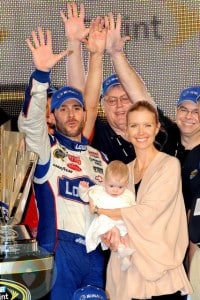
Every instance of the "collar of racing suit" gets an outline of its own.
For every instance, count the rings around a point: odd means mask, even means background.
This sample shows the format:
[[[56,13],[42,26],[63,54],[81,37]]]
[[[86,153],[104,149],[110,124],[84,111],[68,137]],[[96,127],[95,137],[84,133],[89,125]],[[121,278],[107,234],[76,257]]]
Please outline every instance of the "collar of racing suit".
[[[71,139],[67,137],[58,131],[55,130],[54,135],[54,137],[58,140],[60,144],[66,147],[67,149],[75,151],[86,151],[87,149],[88,141],[83,135],[81,138],[81,142],[74,141]]]

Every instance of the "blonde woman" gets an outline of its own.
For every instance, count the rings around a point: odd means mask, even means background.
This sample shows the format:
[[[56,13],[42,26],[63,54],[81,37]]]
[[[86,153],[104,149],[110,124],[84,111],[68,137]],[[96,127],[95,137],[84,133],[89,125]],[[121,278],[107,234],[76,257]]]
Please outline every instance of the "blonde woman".
[[[133,145],[136,153],[136,159],[128,165],[130,174],[129,186],[136,194],[136,205],[132,207],[112,210],[99,209],[99,214],[105,214],[112,218],[118,219],[122,218],[125,223],[128,230],[129,246],[136,251],[131,256],[131,266],[125,273],[120,270],[119,258],[114,250],[117,248],[117,242],[116,233],[109,232],[104,236],[103,241],[113,250],[112,252],[107,271],[107,289],[111,300],[154,299],[183,299],[182,295],[191,294],[192,290],[183,266],[183,262],[188,243],[187,221],[182,192],[180,165],[178,160],[174,157],[168,155],[157,150],[154,145],[155,137],[159,130],[160,126],[156,109],[145,101],[140,101],[133,105],[127,113],[127,134],[129,139]]]

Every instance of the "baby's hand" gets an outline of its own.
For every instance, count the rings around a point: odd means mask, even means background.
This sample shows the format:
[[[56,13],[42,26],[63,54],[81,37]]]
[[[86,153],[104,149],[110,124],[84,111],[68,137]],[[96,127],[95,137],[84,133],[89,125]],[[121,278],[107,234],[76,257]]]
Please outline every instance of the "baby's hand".
[[[79,182],[79,186],[86,188],[89,188],[89,183],[86,181],[83,180]]]

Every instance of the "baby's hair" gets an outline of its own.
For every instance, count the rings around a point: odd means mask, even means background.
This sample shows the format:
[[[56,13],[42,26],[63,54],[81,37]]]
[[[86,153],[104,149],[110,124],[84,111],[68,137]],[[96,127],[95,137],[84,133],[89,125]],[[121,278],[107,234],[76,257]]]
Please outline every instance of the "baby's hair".
[[[116,179],[121,181],[123,179],[124,181],[128,181],[129,177],[129,170],[127,165],[123,162],[119,160],[115,160],[111,162],[110,162],[107,166],[105,173],[105,179],[106,179],[111,176],[112,176]]]

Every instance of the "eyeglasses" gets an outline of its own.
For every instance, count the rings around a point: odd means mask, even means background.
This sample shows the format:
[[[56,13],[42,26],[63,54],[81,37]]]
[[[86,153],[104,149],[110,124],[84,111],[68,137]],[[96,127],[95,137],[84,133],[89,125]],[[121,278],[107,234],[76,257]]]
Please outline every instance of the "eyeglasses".
[[[118,102],[118,100],[120,100],[122,104],[126,104],[130,102],[130,100],[128,96],[127,95],[123,95],[119,97],[111,96],[106,96],[104,97],[104,101],[110,106],[116,106]]]
[[[186,108],[182,106],[181,106],[179,107],[178,108],[178,112],[183,115],[188,115],[190,113],[193,117],[197,117],[196,116],[198,117],[198,110],[199,109],[189,110]]]

